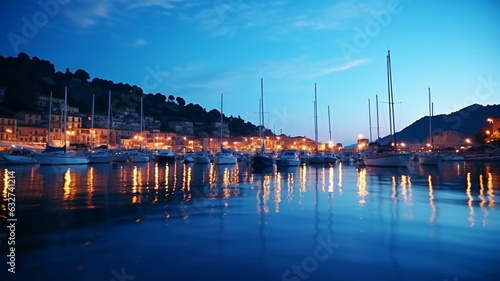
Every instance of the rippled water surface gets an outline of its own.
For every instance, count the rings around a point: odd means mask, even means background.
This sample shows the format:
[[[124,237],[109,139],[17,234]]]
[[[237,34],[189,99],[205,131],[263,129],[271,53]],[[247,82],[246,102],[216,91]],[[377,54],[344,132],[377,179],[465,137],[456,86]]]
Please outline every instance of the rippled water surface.
[[[497,204],[500,185],[500,163],[444,163],[438,167],[423,167],[412,163],[408,169],[362,168],[340,164],[331,167],[315,166],[268,170],[255,173],[244,163],[232,166],[186,165],[179,162],[174,165],[151,163],[138,164],[71,166],[16,166],[2,167],[2,221],[7,218],[7,172],[14,171],[16,176],[16,275],[7,272],[6,241],[2,241],[2,280],[294,280],[500,280],[500,215]],[[6,238],[7,229],[4,225],[0,231]]]

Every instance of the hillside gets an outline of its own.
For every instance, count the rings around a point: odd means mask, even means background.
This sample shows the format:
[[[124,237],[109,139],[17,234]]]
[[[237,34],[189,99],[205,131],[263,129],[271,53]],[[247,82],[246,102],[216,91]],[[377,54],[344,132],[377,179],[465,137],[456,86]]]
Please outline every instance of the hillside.
[[[20,111],[26,111],[37,112],[37,97],[43,95],[47,96],[52,92],[55,98],[64,98],[64,88],[68,90],[68,104],[79,108],[81,113],[90,113],[92,106],[92,95],[95,94],[95,113],[107,113],[108,99],[108,94],[111,90],[112,110],[113,114],[129,110],[140,111],[140,102],[142,96],[144,105],[144,116],[150,116],[162,122],[161,131],[169,131],[168,123],[172,121],[189,121],[197,124],[195,132],[195,136],[210,135],[213,131],[212,122],[220,122],[220,113],[217,109],[207,110],[199,105],[191,103],[187,104],[183,98],[161,93],[146,93],[138,86],[96,78],[90,79],[90,74],[80,68],[73,73],[68,69],[64,72],[56,71],[54,65],[49,61],[30,56],[22,52],[16,57],[0,57],[0,88],[5,89],[4,96],[0,96],[0,114],[11,116]],[[258,130],[257,126],[238,117],[224,116],[224,122],[228,123],[232,136],[246,136],[253,135]]]
[[[433,116],[432,121],[432,135],[438,134],[443,131],[451,130],[472,138],[475,136],[478,131],[489,126],[489,125],[486,119],[492,117],[500,117],[500,105],[492,105],[484,106],[482,105],[474,104],[448,114],[444,114]],[[425,116],[416,121],[396,134],[397,142],[402,141],[412,143],[424,142],[429,134],[429,117]],[[379,142],[386,143],[391,139],[388,135]]]

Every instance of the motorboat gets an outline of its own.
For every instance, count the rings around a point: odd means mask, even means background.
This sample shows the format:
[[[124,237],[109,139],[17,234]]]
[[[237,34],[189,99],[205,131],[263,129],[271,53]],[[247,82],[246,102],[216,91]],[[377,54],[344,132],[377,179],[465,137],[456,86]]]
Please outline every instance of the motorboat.
[[[32,150],[26,149],[20,148],[22,149],[16,149],[8,151],[2,154],[0,158],[2,158],[6,165],[7,164],[36,164],[37,162],[35,158],[33,157],[34,153]]]
[[[325,164],[334,164],[336,163],[338,159],[334,152],[330,152],[328,151],[323,153],[323,160]]]
[[[208,153],[204,151],[198,151],[200,152],[196,152],[192,158],[193,158],[193,162],[196,164],[209,164],[211,161],[210,157]]]
[[[194,159],[195,153],[193,152],[188,152],[184,154],[183,161],[185,163],[194,163]]]
[[[171,150],[166,149],[164,150],[159,150],[157,155],[155,157],[155,161],[158,162],[164,163],[166,162],[170,163],[175,162],[176,158],[176,156],[175,152]]]
[[[228,165],[235,164],[237,163],[237,159],[236,157],[231,150],[226,149],[222,148],[220,152],[217,152],[214,156],[213,160],[214,164],[221,165]]]
[[[113,159],[113,155],[110,153],[109,153],[107,149],[97,149],[93,151],[88,155],[89,162],[87,163],[91,164],[95,164],[110,163]]]
[[[280,154],[280,155],[276,162],[278,166],[286,167],[295,166],[299,166],[301,162],[299,155],[297,150],[283,150]]]

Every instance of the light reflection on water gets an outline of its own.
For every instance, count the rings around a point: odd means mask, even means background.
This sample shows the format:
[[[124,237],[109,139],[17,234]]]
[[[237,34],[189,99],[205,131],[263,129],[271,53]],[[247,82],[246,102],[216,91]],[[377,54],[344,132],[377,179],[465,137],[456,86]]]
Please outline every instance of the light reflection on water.
[[[245,164],[227,166],[184,164],[179,162],[174,165],[154,163],[75,166],[23,166],[3,167],[2,212],[6,213],[7,185],[4,174],[10,170],[16,171],[16,190],[18,225],[17,231],[19,259],[26,269],[23,276],[68,277],[85,276],[109,280],[111,270],[127,267],[127,273],[145,279],[175,280],[206,277],[208,271],[213,278],[251,280],[281,280],[283,272],[313,255],[319,239],[331,239],[342,246],[308,273],[310,280],[334,279],[347,280],[372,279],[395,280],[451,280],[456,276],[461,280],[473,279],[486,280],[499,274],[494,265],[500,258],[500,215],[496,209],[495,194],[500,187],[500,165],[488,163],[448,163],[432,167],[412,165],[407,169],[362,168],[341,164],[326,167],[308,166],[269,169],[255,173]],[[151,265],[164,269],[155,274],[145,269]],[[66,260],[51,256],[70,254],[74,256]],[[306,280],[298,275],[293,280]]]

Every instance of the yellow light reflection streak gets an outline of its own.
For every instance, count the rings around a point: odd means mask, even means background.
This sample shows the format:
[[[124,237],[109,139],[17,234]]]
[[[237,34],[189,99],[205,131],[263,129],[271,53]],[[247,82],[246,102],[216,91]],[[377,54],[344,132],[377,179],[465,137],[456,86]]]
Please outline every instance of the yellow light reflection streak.
[[[391,199],[393,200],[397,200],[396,191],[396,178],[397,177],[393,176],[391,178],[391,184],[392,190]]]
[[[134,166],[132,176],[132,204],[142,203],[141,202],[141,195],[136,193],[140,193],[140,185],[142,180],[141,177],[141,173],[138,171],[137,166]]]
[[[155,182],[154,189],[157,190],[159,189],[159,171],[158,162],[156,162],[154,168],[154,180]]]
[[[488,172],[487,189],[489,190],[487,191],[489,202],[488,207],[491,209],[493,209],[495,205],[494,195],[493,182],[493,177],[491,172]]]
[[[434,201],[435,198],[433,192],[433,188],[432,177],[429,173],[428,177],[427,182],[428,180],[429,198],[429,203],[431,207],[431,215],[429,219],[429,221],[431,224],[435,224],[436,223],[437,215],[437,207]]]
[[[281,183],[282,182],[275,182],[275,188],[274,192],[275,202],[275,212],[278,213],[280,212],[281,192],[282,188]],[[288,181],[289,185],[291,185],[290,182],[294,183],[293,182],[293,177],[290,177]]]
[[[86,201],[87,208],[91,208],[89,209],[95,208],[95,207],[92,202],[93,195],[94,189],[94,167],[92,166],[90,166],[88,170],[87,181],[87,203]]]
[[[367,194],[368,196],[368,192],[366,189],[366,170],[367,169],[363,168],[359,170],[357,179],[357,183],[358,191],[357,193],[360,198],[358,202],[362,207],[366,202],[365,197]]]
[[[410,177],[406,175],[402,175],[401,178],[401,185],[402,191],[401,193],[404,200],[405,204],[410,205],[412,205],[412,199],[411,184]]]
[[[263,207],[262,205],[264,214],[265,213],[269,213],[269,208],[267,205],[270,195],[270,178],[267,174],[267,176],[264,176],[263,181]]]
[[[70,168],[68,168],[64,174],[63,194],[63,200],[69,200],[71,196],[71,186],[70,188],[71,181],[71,177]]]
[[[299,191],[301,192],[305,192],[306,190],[306,186],[307,178],[306,180],[307,172],[307,166],[301,166],[299,171],[300,175],[300,187]]]
[[[338,175],[339,178],[338,183],[339,189],[339,193],[342,194],[342,189],[343,173],[343,164],[341,163],[339,163],[338,170],[339,170]]]
[[[7,201],[8,199],[8,189],[7,189],[9,184],[9,180],[8,169],[4,169],[4,184],[2,192],[3,200],[3,201]],[[5,207],[5,205],[1,205],[4,207]]]
[[[482,225],[485,226],[487,225],[487,222],[489,214],[488,210],[485,207],[487,201],[485,200],[484,193],[484,181],[483,176],[481,173],[479,176],[480,191],[478,197],[479,197],[481,201],[480,201],[479,205],[483,214],[483,216]]]
[[[329,193],[333,193],[334,191],[334,172],[335,172],[333,167],[330,167],[329,169],[328,186],[328,191]]]
[[[478,198],[479,196],[480,201],[479,206],[482,208],[484,208],[484,206],[486,203],[486,201],[484,197],[484,189],[483,176],[481,173],[479,176],[479,182],[480,188]]]
[[[471,195],[471,185],[472,187],[471,180],[471,174],[469,171],[466,176],[467,183],[466,190],[466,194],[468,198],[469,199],[467,203],[469,210],[469,216],[468,220],[469,222],[469,226],[472,227],[475,225],[474,213],[473,202],[473,198]]]

